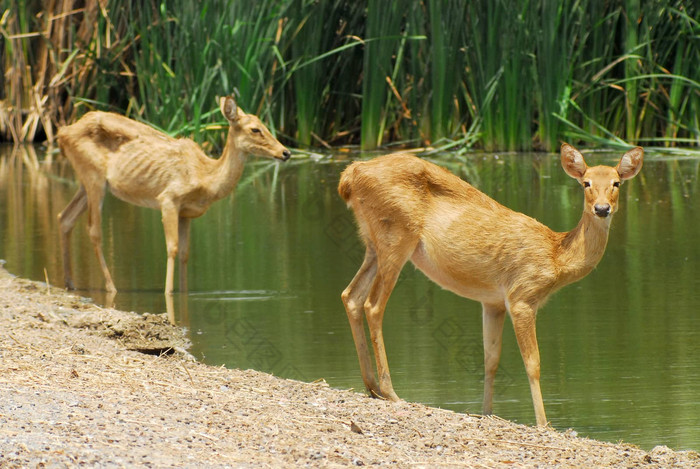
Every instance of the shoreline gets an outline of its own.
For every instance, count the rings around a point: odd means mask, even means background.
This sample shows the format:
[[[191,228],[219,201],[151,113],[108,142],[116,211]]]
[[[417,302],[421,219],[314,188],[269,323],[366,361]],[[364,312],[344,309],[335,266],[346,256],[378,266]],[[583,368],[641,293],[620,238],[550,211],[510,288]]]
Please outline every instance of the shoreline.
[[[573,431],[561,432],[517,424],[495,417],[463,414],[406,402],[394,403],[372,399],[361,393],[330,388],[325,382],[303,383],[249,370],[226,369],[195,362],[186,352],[187,341],[181,328],[171,326],[164,315],[142,315],[96,306],[64,290],[12,276],[0,266],[0,467],[97,465],[103,467],[142,466],[165,467],[340,467],[387,464],[397,467],[699,467],[700,455],[694,451],[675,451],[660,445],[648,452],[626,443],[615,444],[577,437]]]

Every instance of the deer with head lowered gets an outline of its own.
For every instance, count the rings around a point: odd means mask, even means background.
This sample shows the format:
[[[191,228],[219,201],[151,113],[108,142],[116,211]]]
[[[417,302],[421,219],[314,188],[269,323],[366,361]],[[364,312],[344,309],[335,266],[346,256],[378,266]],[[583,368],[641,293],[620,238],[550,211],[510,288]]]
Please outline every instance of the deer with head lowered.
[[[382,325],[386,304],[404,265],[409,260],[430,279],[447,290],[482,303],[484,362],[485,367],[483,411],[488,416],[492,411],[494,381],[501,354],[502,334],[506,312],[510,315],[529,382],[537,424],[544,427],[547,423],[540,387],[540,359],[535,326],[537,310],[553,292],[586,276],[600,262],[606,246],[612,215],[617,209],[621,182],[635,176],[642,168],[643,148],[637,147],[625,153],[615,167],[601,166],[588,167],[581,153],[569,144],[561,146],[561,163],[566,173],[581,184],[584,194],[584,208],[580,223],[570,232],[555,232],[529,216],[508,209],[441,167],[409,154],[398,153],[352,164],[342,173],[338,190],[354,213],[366,250],[362,266],[342,294],[358,356],[364,384],[372,396],[399,401],[392,385],[383,338]],[[367,320],[376,363],[377,380],[374,375],[362,318]]]
[[[256,116],[243,112],[232,97],[220,98],[220,110],[229,123],[228,134],[223,153],[219,159],[209,158],[192,140],[172,138],[146,125],[117,114],[104,112],[89,112],[74,124],[61,128],[58,134],[59,147],[72,165],[81,186],[59,217],[65,281],[67,288],[73,288],[70,252],[70,235],[79,215],[88,211],[88,232],[104,276],[107,291],[116,292],[102,249],[101,209],[106,187],[121,200],[140,206],[161,210],[167,250],[165,293],[172,294],[175,258],[179,255],[180,289],[186,289],[186,267],[189,251],[189,234],[190,220],[204,214],[212,203],[231,193],[241,176],[247,155],[275,158],[286,162],[291,154],[269,131]]]

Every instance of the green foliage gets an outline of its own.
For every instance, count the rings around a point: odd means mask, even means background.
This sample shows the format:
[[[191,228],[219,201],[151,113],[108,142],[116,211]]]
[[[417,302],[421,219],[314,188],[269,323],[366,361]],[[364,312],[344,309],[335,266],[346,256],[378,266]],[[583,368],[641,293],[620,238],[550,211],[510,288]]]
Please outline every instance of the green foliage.
[[[400,41],[400,35],[403,24],[403,1],[368,0],[363,66],[362,97],[362,118],[361,123],[362,149],[373,149],[381,144],[388,117],[386,104],[390,96],[386,78],[393,75],[393,59],[398,52]]]
[[[700,7],[691,1],[587,0],[433,0],[411,1],[349,0],[169,1],[145,0],[127,5],[115,0],[95,2],[64,1],[47,12],[42,1],[0,0],[4,12],[0,19],[4,75],[0,85],[0,135],[18,141],[53,138],[55,126],[71,121],[90,108],[112,109],[150,123],[172,134],[191,136],[201,142],[220,146],[222,120],[215,97],[236,92],[241,108],[259,115],[288,144],[299,147],[358,144],[367,150],[391,143],[463,149],[476,146],[491,150],[557,149],[562,139],[600,144],[700,145],[700,23]]]

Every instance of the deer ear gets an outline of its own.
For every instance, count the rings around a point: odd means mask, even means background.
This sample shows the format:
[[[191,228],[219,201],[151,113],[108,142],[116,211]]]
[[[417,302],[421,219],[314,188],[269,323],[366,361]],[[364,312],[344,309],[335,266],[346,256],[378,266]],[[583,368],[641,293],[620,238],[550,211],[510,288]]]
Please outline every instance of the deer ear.
[[[225,118],[231,122],[235,122],[238,118],[238,107],[232,96],[228,96],[220,98],[220,109]]]
[[[616,167],[618,173],[623,180],[630,179],[637,175],[642,168],[644,151],[642,147],[637,147],[625,153]]]
[[[572,146],[566,143],[563,143],[561,149],[561,164],[566,173],[571,177],[575,179],[579,179],[583,177],[587,169],[588,168],[582,155],[579,151]]]

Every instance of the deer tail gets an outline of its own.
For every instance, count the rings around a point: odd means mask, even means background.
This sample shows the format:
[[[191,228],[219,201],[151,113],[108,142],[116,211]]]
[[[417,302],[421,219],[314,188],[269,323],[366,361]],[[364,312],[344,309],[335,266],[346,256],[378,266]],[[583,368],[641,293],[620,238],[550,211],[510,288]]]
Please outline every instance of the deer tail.
[[[352,183],[354,176],[354,165],[351,165],[343,171],[341,175],[340,180],[338,187],[338,192],[341,197],[347,202],[349,202],[352,193],[351,189]]]

